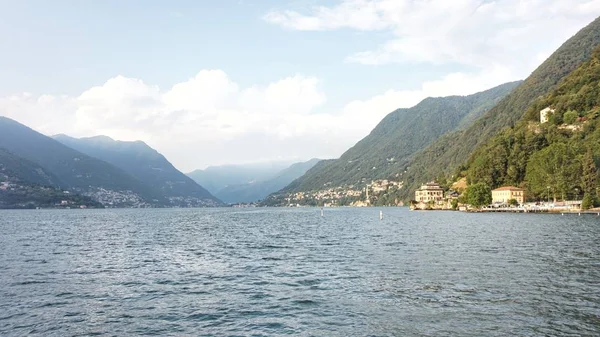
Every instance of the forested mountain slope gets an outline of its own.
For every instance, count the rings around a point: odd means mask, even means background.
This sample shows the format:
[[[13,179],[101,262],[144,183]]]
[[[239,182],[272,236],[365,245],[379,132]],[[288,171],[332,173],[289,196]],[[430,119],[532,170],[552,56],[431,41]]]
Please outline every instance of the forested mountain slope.
[[[442,176],[448,177],[462,170],[461,165],[465,163],[473,152],[504,128],[512,126],[523,116],[531,104],[541,96],[548,94],[564,77],[570,73],[591,56],[592,52],[600,42],[600,19],[599,17],[567,41],[541,65],[520,85],[488,112],[466,129],[447,134],[431,144],[422,151],[416,154],[403,178],[405,185],[401,193],[402,198],[409,199],[419,184],[436,178],[443,180]]]
[[[33,162],[18,156],[10,152],[4,148],[0,148],[0,209],[31,208],[41,207],[44,208],[87,207],[103,207],[103,205],[89,197],[83,196],[76,193],[65,192],[63,189],[68,186],[61,181],[54,174]]]
[[[218,200],[205,189],[190,178],[179,171],[160,153],[143,142],[139,141],[132,142],[122,141],[117,141],[105,136],[100,136],[76,139],[62,134],[52,137],[61,143],[87,155],[101,160],[121,169],[166,197],[175,206],[201,206],[203,200],[210,204],[219,204]],[[187,201],[192,202],[192,205],[188,205]],[[193,199],[198,199],[195,203]]]
[[[10,209],[33,208],[41,207],[46,208],[85,207],[103,207],[103,205],[89,197],[82,196],[75,193],[66,192],[61,188],[65,185],[59,181],[57,177],[40,166],[32,162],[8,152],[6,149],[0,148],[0,209]]]
[[[140,181],[123,171],[101,160],[86,155],[70,148],[51,138],[41,134],[11,119],[0,116],[0,147],[18,156],[36,164],[59,179],[64,186],[77,192],[86,193],[103,189],[135,195],[137,199],[142,200],[147,204],[164,204],[164,197],[147,187]]]
[[[7,181],[16,181],[43,186],[62,187],[67,186],[59,180],[55,175],[36,164],[30,161],[16,155],[3,148],[0,148],[0,179],[7,179]]]
[[[600,47],[597,47],[591,58],[562,80],[559,85],[548,94],[536,100],[527,111],[524,117],[512,128],[507,129],[494,137],[472,155],[467,166],[467,181],[471,183],[484,182],[493,188],[503,185],[518,185],[527,189],[533,198],[577,199],[584,194],[589,204],[597,195],[600,179],[598,175],[600,164]],[[546,119],[541,120],[540,110],[550,108]]]
[[[337,186],[359,184],[380,178],[387,178],[398,179],[399,175],[404,169],[413,154],[444,134],[468,124],[491,108],[517,86],[520,82],[510,82],[482,92],[467,96],[455,96],[439,98],[427,98],[414,107],[406,109],[399,109],[389,114],[373,129],[371,133],[343,154],[339,159],[323,161],[310,170],[303,176],[284,189],[284,191],[305,191],[319,189],[325,186]]]

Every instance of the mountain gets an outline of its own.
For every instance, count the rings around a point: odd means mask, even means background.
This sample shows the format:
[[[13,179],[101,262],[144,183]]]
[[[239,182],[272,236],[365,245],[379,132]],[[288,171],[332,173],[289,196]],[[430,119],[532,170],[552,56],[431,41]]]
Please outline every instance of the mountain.
[[[230,185],[223,188],[217,192],[216,196],[227,203],[244,203],[260,201],[272,193],[278,191],[286,186],[296,179],[300,177],[319,162],[319,159],[312,159],[308,161],[293,164],[277,173],[272,177],[266,180],[236,185]]]
[[[517,121],[521,119],[529,107],[536,99],[549,93],[565,77],[591,56],[592,52],[600,42],[600,19],[599,17],[567,41],[543,63],[521,84],[494,107],[473,123],[467,128],[447,134],[431,144],[415,155],[403,177],[405,184],[400,196],[405,199],[410,198],[415,189],[422,183],[433,179],[444,180],[465,170],[464,165],[475,150],[483,145],[492,137],[504,128],[514,126]]]
[[[272,162],[268,163],[261,163],[234,165],[212,166],[202,170],[196,170],[187,174],[192,179],[204,187],[214,195],[218,195],[220,191],[228,186],[248,184],[270,179],[289,166],[292,163],[284,162]]]
[[[124,141],[117,141],[105,136],[76,139],[65,135],[55,135],[54,139],[69,147],[94,158],[104,161],[124,171],[168,199],[172,206],[194,206],[217,205],[221,202],[209,192],[190,178],[176,169],[162,154],[141,141],[128,142]]]
[[[22,158],[10,152],[4,148],[0,148],[0,209],[31,208],[42,207],[40,208],[93,207],[104,207],[101,203],[89,197],[63,190],[67,185],[60,180],[56,175],[37,164],[24,158]]]
[[[373,129],[371,133],[347,151],[337,160],[322,161],[303,176],[285,188],[284,192],[317,190],[327,186],[338,186],[358,184],[363,184],[374,179],[387,178],[398,180],[400,174],[405,168],[412,155],[449,131],[462,128],[491,108],[517,86],[520,82],[510,82],[482,92],[467,96],[455,96],[439,98],[427,98],[412,108],[404,109],[399,109],[389,114]]]
[[[517,185],[527,189],[530,196],[536,199],[578,199],[582,196],[587,199],[589,208],[600,190],[600,46],[598,46],[589,59],[568,75],[550,92],[534,101],[521,119],[514,127],[508,128],[492,138],[472,155],[466,166],[466,177],[469,184],[482,182],[493,188],[505,185]],[[545,111],[547,118],[543,118],[541,111]]]
[[[58,187],[65,186],[55,175],[36,164],[23,158],[17,156],[3,148],[0,148],[0,176],[7,181],[22,182],[34,185]]]
[[[46,208],[85,207],[103,207],[103,205],[89,197],[63,191],[61,188],[62,184],[57,177],[40,166],[23,158],[17,156],[7,151],[6,149],[0,148],[0,209],[31,208],[41,207]]]
[[[59,179],[63,186],[71,191],[88,195],[93,195],[98,201],[118,206],[133,206],[142,207],[162,205],[168,204],[163,195],[147,187],[141,182],[125,172],[103,161],[86,155],[70,148],[51,138],[41,134],[11,119],[0,116],[0,147],[18,156],[36,164]]]

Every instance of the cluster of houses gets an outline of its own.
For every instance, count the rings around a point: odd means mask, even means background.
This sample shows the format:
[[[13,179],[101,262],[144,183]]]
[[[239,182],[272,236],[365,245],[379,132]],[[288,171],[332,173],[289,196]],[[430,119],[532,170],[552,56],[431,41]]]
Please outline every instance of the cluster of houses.
[[[393,186],[400,188],[403,186],[403,182],[395,181],[391,181],[386,179],[383,179],[379,180],[375,180],[370,183],[372,184],[367,185],[367,189],[369,188],[371,189],[373,193],[377,194],[377,193],[385,191],[389,188]]]
[[[299,192],[288,195],[285,199],[287,207],[299,206],[305,204],[305,200],[313,200],[319,203],[323,203],[326,207],[333,206],[338,199],[347,198],[355,199],[360,197],[363,191],[358,189],[354,189],[353,185],[348,187],[338,187],[309,192]]]
[[[495,189],[491,192],[492,196],[492,204],[485,209],[497,209],[512,206],[517,206],[524,209],[532,209],[543,208],[546,210],[571,210],[581,206],[581,201],[572,201],[556,202],[540,205],[540,203],[526,203],[526,193],[524,189],[512,186],[505,186]],[[437,183],[433,181],[422,185],[415,193],[415,202],[411,203],[411,208],[425,210],[429,209],[442,210],[454,209],[458,204],[458,198],[461,194],[454,190],[449,190],[445,192],[443,188]],[[540,124],[548,123],[552,115],[557,111],[549,106],[539,112]],[[575,131],[581,130],[582,125],[570,125],[564,124],[559,128]],[[583,117],[579,117],[576,121],[583,122],[587,120]],[[466,210],[466,205],[459,208]]]
[[[424,210],[428,209],[445,210],[454,209],[460,195],[460,193],[451,189],[445,192],[443,188],[436,182],[432,181],[422,185],[420,188],[415,191],[415,201],[410,208]],[[514,200],[520,205],[525,204],[525,190],[523,189],[512,186],[508,186],[498,188],[492,191],[492,204],[497,207],[508,206],[511,201]]]
[[[333,187],[328,188],[316,191],[306,192],[299,192],[290,194],[285,197],[286,206],[290,207],[299,206],[305,204],[307,200],[312,200],[327,207],[330,206],[339,206],[342,199],[347,199],[351,206],[362,207],[371,206],[370,198],[379,196],[392,188],[401,188],[404,182],[384,179],[380,179],[372,181],[363,188],[354,185]]]
[[[492,190],[492,204],[487,207],[487,209],[495,209],[513,206],[517,206],[524,209],[530,209],[543,208],[547,210],[570,210],[575,209],[581,206],[581,201],[572,201],[556,202],[540,205],[540,203],[526,203],[526,192],[524,189],[512,186],[505,186]],[[411,208],[424,210],[429,209],[443,210],[454,209],[458,204],[458,200],[460,193],[452,189],[445,192],[443,188],[434,181],[422,185],[415,193],[415,202],[411,204]],[[556,112],[554,108],[548,107],[539,111],[540,124],[548,123],[552,114]],[[570,125],[564,124],[559,128],[575,131],[581,130],[582,125]],[[585,117],[578,117],[577,122],[586,122]],[[466,209],[467,206],[463,206],[459,209]]]
[[[142,199],[139,195],[130,191],[117,191],[101,188],[97,188],[93,190],[84,194],[85,195],[91,197],[101,203],[107,207],[129,207],[140,208],[149,207],[149,204]]]
[[[492,203],[482,209],[486,211],[513,210],[528,212],[563,212],[576,211],[581,209],[581,200],[559,202],[555,201],[545,203],[535,202],[526,203],[526,192],[524,189],[512,186],[505,186],[492,190]],[[458,200],[460,193],[451,189],[445,192],[443,188],[436,182],[428,182],[415,191],[415,202],[411,203],[411,209],[422,210],[449,210],[458,208],[460,210],[469,210],[469,205],[459,205]]]

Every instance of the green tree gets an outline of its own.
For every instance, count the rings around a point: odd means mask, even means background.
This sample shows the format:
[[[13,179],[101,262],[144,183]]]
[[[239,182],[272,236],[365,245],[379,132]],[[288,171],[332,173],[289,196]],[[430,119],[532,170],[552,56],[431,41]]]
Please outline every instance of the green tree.
[[[459,203],[458,199],[453,199],[451,202],[451,206],[453,210],[454,210],[458,209],[458,203]]]
[[[478,208],[491,203],[492,202],[491,189],[487,184],[483,183],[475,183],[477,184],[470,185],[467,189],[465,193],[465,201],[469,204],[473,206]]]
[[[587,210],[593,207],[594,203],[594,201],[592,197],[589,193],[585,193],[585,194],[582,201],[582,209]]]
[[[509,201],[508,199],[508,204],[512,206],[516,206],[518,205],[518,201],[515,199],[510,199]]]
[[[527,166],[526,180],[528,184],[530,192],[537,196],[545,195],[549,189],[553,191],[555,200],[557,195],[561,195],[566,196],[576,186],[580,184],[578,178],[581,174],[581,167],[577,158],[577,153],[570,145],[563,143],[555,143],[532,155]]]
[[[579,114],[578,112],[573,110],[570,110],[566,112],[563,117],[564,123],[569,124],[574,124],[579,116]]]
[[[593,153],[589,147],[582,159],[582,185],[584,192],[588,194],[592,197],[596,195],[596,181],[598,174],[598,170],[595,163]]]
[[[558,113],[559,112],[553,112],[555,113],[551,113],[548,118],[550,123],[554,124],[555,125],[561,125],[563,122],[563,116]]]

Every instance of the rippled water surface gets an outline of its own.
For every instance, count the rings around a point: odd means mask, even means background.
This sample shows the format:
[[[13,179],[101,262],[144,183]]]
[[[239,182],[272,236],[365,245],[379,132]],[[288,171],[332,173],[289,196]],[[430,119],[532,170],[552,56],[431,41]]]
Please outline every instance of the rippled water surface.
[[[262,209],[6,211],[0,212],[0,336],[151,335],[240,336],[493,336],[600,335],[600,217],[590,215],[470,214],[446,212],[413,212],[400,208],[383,209],[384,219],[379,221],[379,209],[326,209],[322,218],[319,209]]]

